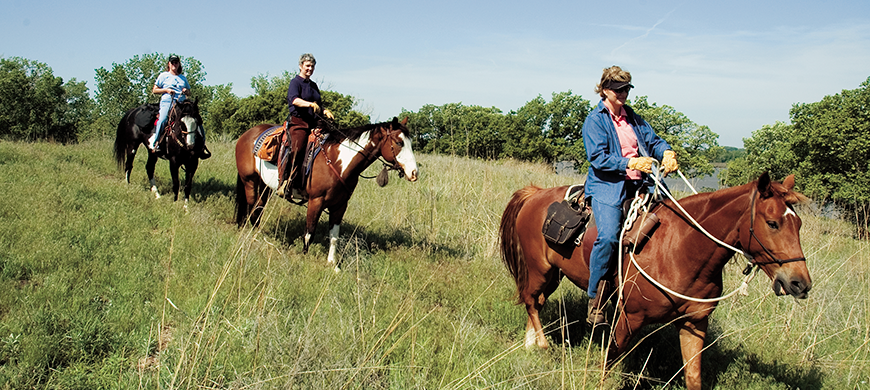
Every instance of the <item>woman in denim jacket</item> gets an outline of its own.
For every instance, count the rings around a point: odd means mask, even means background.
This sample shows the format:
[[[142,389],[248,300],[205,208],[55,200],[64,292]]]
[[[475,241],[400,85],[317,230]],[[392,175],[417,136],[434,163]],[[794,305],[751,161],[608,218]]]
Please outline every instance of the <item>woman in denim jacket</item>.
[[[601,97],[601,101],[586,118],[582,132],[588,160],[591,164],[585,185],[586,195],[592,198],[592,208],[598,231],[590,256],[590,276],[587,290],[589,301],[587,321],[593,326],[606,323],[602,308],[609,291],[605,276],[610,270],[611,257],[617,249],[622,215],[622,202],[634,196],[643,183],[644,174],[651,173],[653,162],[660,160],[666,174],[678,169],[675,153],[667,142],[656,135],[648,123],[625,104],[629,91],[632,87],[630,73],[616,66],[605,69],[595,90]]]

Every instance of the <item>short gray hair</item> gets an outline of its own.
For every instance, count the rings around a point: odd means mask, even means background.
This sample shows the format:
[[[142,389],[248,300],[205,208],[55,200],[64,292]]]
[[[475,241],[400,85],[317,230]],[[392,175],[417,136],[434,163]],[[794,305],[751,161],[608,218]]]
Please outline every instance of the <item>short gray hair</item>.
[[[313,55],[309,53],[305,53],[300,56],[299,63],[299,65],[303,65],[306,61],[310,62],[314,65],[316,65],[316,61]]]

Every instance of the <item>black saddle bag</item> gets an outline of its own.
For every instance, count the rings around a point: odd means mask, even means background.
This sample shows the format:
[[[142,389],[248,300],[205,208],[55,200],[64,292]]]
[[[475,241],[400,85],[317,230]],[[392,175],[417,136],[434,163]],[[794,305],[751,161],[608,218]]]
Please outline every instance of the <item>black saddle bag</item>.
[[[134,115],[134,123],[139,127],[143,129],[153,127],[158,116],[159,108],[156,104],[146,104],[141,106],[140,106],[138,111]]]
[[[554,244],[562,245],[574,240],[584,232],[591,215],[591,210],[582,200],[579,202],[572,202],[568,200],[553,203],[548,207],[547,216],[542,227],[542,232],[546,240]]]

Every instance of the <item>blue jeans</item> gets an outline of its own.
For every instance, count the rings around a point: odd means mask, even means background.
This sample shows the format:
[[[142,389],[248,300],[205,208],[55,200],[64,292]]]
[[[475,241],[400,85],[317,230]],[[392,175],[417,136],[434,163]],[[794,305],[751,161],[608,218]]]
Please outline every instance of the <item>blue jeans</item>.
[[[155,127],[153,139],[154,140],[151,146],[152,150],[159,140],[161,134],[164,129],[168,116],[169,111],[172,105],[172,100],[168,101],[168,102],[161,100],[159,106],[159,114],[157,124]]]
[[[598,202],[593,196],[592,201],[592,208],[598,232],[590,256],[590,276],[587,291],[589,298],[594,298],[597,294],[598,283],[610,270],[613,255],[620,245],[619,236],[622,225],[622,207]],[[633,198],[641,183],[640,181],[627,181],[625,185],[627,198]]]

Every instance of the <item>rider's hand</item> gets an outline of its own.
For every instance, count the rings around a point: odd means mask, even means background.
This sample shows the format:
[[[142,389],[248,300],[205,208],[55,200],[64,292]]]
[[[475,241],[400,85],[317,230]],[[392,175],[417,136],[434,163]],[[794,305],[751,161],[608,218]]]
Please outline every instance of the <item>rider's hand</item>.
[[[656,160],[651,157],[633,157],[629,159],[628,168],[637,170],[641,171],[645,173],[652,173],[652,165]]]
[[[679,169],[678,163],[676,159],[676,153],[672,150],[666,150],[663,155],[662,165],[665,169],[665,173],[666,175]]]
[[[333,120],[334,120],[334,115],[329,109],[325,109],[324,108],[323,113],[328,119]]]
[[[310,106],[315,114],[319,112],[320,112],[321,108],[319,106],[316,102],[312,102]]]

